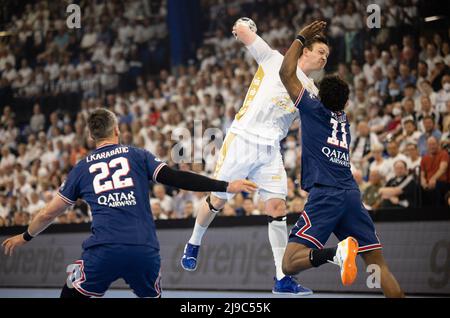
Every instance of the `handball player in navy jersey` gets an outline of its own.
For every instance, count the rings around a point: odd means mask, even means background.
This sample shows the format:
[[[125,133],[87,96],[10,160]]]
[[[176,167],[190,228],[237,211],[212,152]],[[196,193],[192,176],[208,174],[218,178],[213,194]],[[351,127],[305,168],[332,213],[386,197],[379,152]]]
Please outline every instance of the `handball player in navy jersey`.
[[[119,130],[116,116],[107,109],[98,109],[89,114],[88,123],[89,132],[97,148],[84,159],[79,161],[69,174],[52,201],[40,211],[30,224],[26,232],[7,239],[2,243],[5,254],[11,255],[15,248],[25,244],[44,230],[61,214],[79,198],[83,199],[90,205],[92,213],[91,236],[83,242],[81,259],[68,266],[68,278],[61,292],[62,298],[85,297],[101,297],[115,280],[123,278],[138,297],[160,297],[160,264],[159,245],[149,201],[150,182],[159,183],[187,190],[204,192],[213,191],[234,193],[243,191],[250,192],[257,190],[256,184],[247,180],[237,180],[230,183],[212,179],[190,172],[174,170],[145,150],[119,144]]]
[[[349,125],[344,109],[348,101],[349,89],[348,85],[336,76],[326,76],[319,85],[319,96],[317,97],[305,89],[296,74],[297,61],[305,44],[324,30],[326,22],[316,21],[301,30],[285,55],[280,71],[280,77],[290,96],[299,110],[302,130],[301,186],[310,194],[302,214],[290,233],[289,240],[283,259],[282,267],[285,275],[293,275],[312,267],[317,267],[329,262],[340,266],[341,281],[345,285],[351,285],[357,276],[356,257],[359,252],[367,265],[374,264],[379,266],[381,277],[381,287],[386,297],[403,297],[403,292],[398,283],[386,264],[381,250],[382,246],[377,236],[373,222],[361,201],[361,195],[350,169],[349,147],[350,141]],[[341,242],[334,248],[323,248],[332,232]]]

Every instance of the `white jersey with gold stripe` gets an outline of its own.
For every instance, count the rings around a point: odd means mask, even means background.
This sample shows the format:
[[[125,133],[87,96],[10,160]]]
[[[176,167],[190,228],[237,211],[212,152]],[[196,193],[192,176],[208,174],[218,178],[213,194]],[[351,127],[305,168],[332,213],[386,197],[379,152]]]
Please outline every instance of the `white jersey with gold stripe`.
[[[259,65],[258,69],[247,92],[243,105],[237,114],[230,128],[231,132],[251,141],[255,143],[278,146],[281,139],[285,138],[292,123],[298,116],[298,111],[294,106],[279,76],[279,71],[284,58],[278,51],[271,49],[267,43],[261,38],[258,35],[254,42],[247,48]],[[318,96],[318,89],[314,84],[313,80],[309,78],[297,67],[297,76],[307,90],[314,95]]]

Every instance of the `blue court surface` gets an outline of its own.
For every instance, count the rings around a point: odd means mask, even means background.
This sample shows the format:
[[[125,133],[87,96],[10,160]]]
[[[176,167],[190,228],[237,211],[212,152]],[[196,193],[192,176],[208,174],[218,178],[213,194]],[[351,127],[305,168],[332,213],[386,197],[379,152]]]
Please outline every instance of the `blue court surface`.
[[[313,295],[305,296],[297,296],[275,295],[269,292],[226,291],[200,291],[178,290],[163,290],[162,296],[165,298],[246,298],[380,298],[384,296],[381,294],[357,293],[314,293]],[[59,298],[60,289],[21,288],[0,288],[0,298]],[[136,297],[131,291],[123,289],[112,289],[107,291],[104,298],[134,298]],[[424,297],[422,296],[412,296],[415,297]]]

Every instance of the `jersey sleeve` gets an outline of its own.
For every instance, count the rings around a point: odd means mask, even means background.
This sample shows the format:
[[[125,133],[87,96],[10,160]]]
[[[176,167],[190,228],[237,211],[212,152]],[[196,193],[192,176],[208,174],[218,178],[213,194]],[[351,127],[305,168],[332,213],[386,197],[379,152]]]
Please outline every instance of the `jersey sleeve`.
[[[153,182],[157,183],[156,178],[158,174],[162,167],[166,165],[166,163],[157,158],[147,150],[144,150],[145,162],[148,174],[148,179],[153,181]]]
[[[251,45],[247,46],[247,48],[251,54],[258,64],[263,64],[269,60],[272,57],[278,53],[278,51],[272,49],[261,37],[257,36],[256,38]]]
[[[65,181],[61,185],[57,193],[57,194],[62,200],[71,205],[73,205],[80,196],[80,184],[79,186],[80,179],[79,166],[75,166],[69,173]]]

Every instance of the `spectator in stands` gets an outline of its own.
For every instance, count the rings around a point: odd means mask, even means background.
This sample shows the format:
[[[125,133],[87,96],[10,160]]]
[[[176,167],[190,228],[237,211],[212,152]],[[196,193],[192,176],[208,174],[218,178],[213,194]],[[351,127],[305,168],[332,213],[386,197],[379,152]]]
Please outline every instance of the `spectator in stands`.
[[[3,193],[4,189],[0,189],[1,190],[0,193],[0,218],[7,220],[10,216],[10,212],[8,208],[7,199],[6,195],[7,194]]]
[[[418,177],[420,173],[420,169],[422,157],[420,156],[419,151],[417,144],[418,143],[408,143],[405,148],[405,152],[409,160],[409,171],[415,174],[417,178]]]
[[[194,209],[193,202],[191,201],[186,201],[184,207],[183,213],[183,217],[181,218],[192,218],[194,213]]]
[[[450,73],[443,76],[441,81],[442,87],[437,93],[436,98],[435,104],[436,106],[436,111],[440,113],[441,114],[443,114],[447,112],[447,105],[446,105],[450,100]]]
[[[440,115],[435,110],[432,104],[430,96],[422,96],[421,101],[421,112],[418,113],[416,118],[419,123],[419,129],[423,132],[425,131],[425,127],[423,121],[426,117],[430,117],[432,118],[434,123],[436,124],[438,123],[440,119]]]
[[[397,78],[397,82],[399,85],[401,91],[403,92],[407,84],[415,84],[416,82],[416,78],[411,74],[410,67],[406,64],[400,64],[399,71],[399,77]]]
[[[381,205],[382,208],[405,208],[412,207],[416,206],[416,194],[417,185],[415,181],[413,176],[408,175],[408,166],[406,162],[401,160],[397,160],[394,164],[395,177],[389,180],[388,181],[385,186],[378,190],[380,194],[382,200]]]
[[[235,216],[237,215],[235,210],[230,203],[227,202],[224,206],[222,212],[221,216]]]
[[[164,213],[170,217],[173,212],[173,198],[166,194],[166,190],[164,186],[160,184],[156,184],[153,188],[153,193],[155,198],[159,200],[159,203]]]
[[[369,170],[369,174],[370,176],[370,171],[375,170],[377,170],[382,177],[385,178],[389,171],[387,162],[384,158],[383,156],[384,146],[381,144],[376,144],[371,146],[371,158],[373,158],[372,162],[370,163]]]
[[[174,211],[174,218],[181,218],[185,217],[185,213],[187,201],[192,203],[194,199],[194,196],[192,192],[184,190],[180,190],[174,197],[173,199]]]
[[[417,129],[414,119],[411,117],[406,117],[406,118],[403,122],[403,127],[402,134],[401,134],[396,137],[396,141],[399,143],[399,149],[402,153],[403,152],[408,144],[417,144],[421,135],[422,135]]]
[[[421,184],[423,191],[424,205],[443,206],[443,199],[448,189],[448,179],[449,155],[447,151],[441,149],[438,139],[432,136],[427,139],[427,144],[428,152],[423,157],[421,163]]]
[[[435,128],[435,122],[431,116],[427,116],[423,118],[424,133],[423,133],[418,140],[418,144],[419,150],[420,155],[423,156],[427,153],[427,142],[429,138],[429,137],[433,136],[434,137],[439,141],[442,135],[442,133],[438,130],[440,129]]]
[[[34,191],[30,193],[30,203],[28,207],[28,212],[33,216],[38,212],[44,207],[45,207],[45,202],[41,199],[40,198],[38,193]]]
[[[260,215],[262,213],[258,210],[257,210],[253,201],[253,198],[249,197],[245,198],[244,198],[243,202],[242,207],[237,209],[236,212],[237,215],[242,216],[256,215]]]
[[[162,209],[160,200],[152,198],[151,200],[150,198],[150,203],[153,216],[156,221],[158,219],[165,220],[169,219],[169,215]]]
[[[13,224],[16,226],[24,226],[28,225],[30,220],[30,216],[27,212],[23,211],[16,211],[14,214],[13,220]]]
[[[66,214],[67,222],[69,224],[78,224],[82,222],[82,218],[78,215],[77,211],[73,209],[69,209],[65,214]]]
[[[363,202],[366,208],[370,210],[374,210],[378,209],[381,203],[381,198],[379,190],[383,185],[383,177],[378,170],[374,169],[370,171],[369,176],[368,185],[363,193]]]
[[[370,157],[370,152],[372,145],[381,144],[376,134],[370,131],[367,121],[363,121],[359,122],[357,128],[357,133],[354,140],[353,144],[351,148],[351,158],[352,162],[356,167],[365,171],[367,170],[368,160],[369,155]]]
[[[42,130],[44,129],[45,123],[45,118],[44,114],[42,114],[40,106],[37,102],[33,108],[33,114],[30,120],[30,128],[33,133],[37,133]]]
[[[395,162],[396,162],[400,160],[404,161],[409,167],[409,159],[403,154],[399,152],[399,150],[398,143],[394,140],[391,141],[387,143],[387,149],[388,157],[385,159],[386,163],[386,168],[387,172],[384,179],[389,180],[393,178],[394,178],[395,174],[394,167]]]
[[[10,151],[9,147],[8,146],[4,146],[2,147],[0,165],[0,169],[4,169],[10,167],[12,167],[15,163],[16,157]]]
[[[3,227],[8,226],[8,224],[7,219],[4,218],[0,216],[0,228]]]
[[[358,186],[361,193],[365,193],[364,192],[368,185],[368,183],[364,180],[362,171],[359,169],[354,168],[352,171],[353,176]]]

